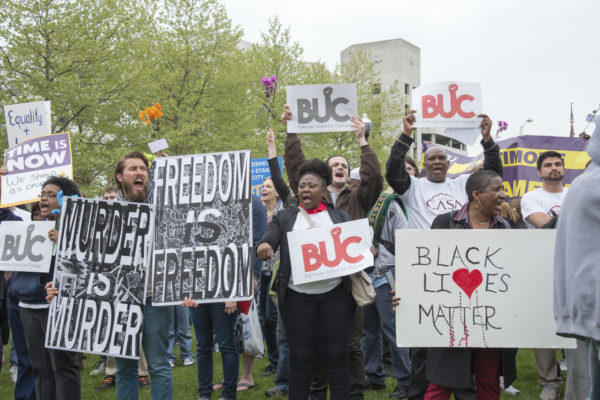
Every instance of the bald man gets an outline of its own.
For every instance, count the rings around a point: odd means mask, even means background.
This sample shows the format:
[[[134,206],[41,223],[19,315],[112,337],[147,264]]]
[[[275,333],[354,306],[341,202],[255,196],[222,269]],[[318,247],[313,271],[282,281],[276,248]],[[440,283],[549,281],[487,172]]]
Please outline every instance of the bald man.
[[[390,185],[400,196],[407,208],[408,220],[408,229],[429,229],[433,220],[437,215],[449,212],[455,209],[460,209],[467,201],[465,184],[470,174],[464,174],[456,178],[447,178],[447,172],[450,165],[446,151],[440,147],[432,147],[425,153],[423,170],[425,171],[425,178],[419,179],[412,177],[406,172],[405,165],[406,154],[414,140],[411,136],[413,125],[415,121],[415,111],[411,110],[403,120],[403,132],[393,146],[386,167],[386,173],[385,178]],[[482,138],[481,142],[484,152],[484,169],[493,170],[502,176],[502,163],[500,157],[499,146],[495,143],[490,134],[492,122],[486,114],[480,114],[482,121],[480,126]]]

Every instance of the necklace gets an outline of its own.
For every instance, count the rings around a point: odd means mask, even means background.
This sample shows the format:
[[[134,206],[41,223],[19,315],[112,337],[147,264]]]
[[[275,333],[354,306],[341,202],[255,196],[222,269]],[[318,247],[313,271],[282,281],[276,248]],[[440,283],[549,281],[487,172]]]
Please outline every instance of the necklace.
[[[485,225],[490,223],[489,221],[485,222],[478,222],[472,219],[471,222],[472,222],[479,225]]]

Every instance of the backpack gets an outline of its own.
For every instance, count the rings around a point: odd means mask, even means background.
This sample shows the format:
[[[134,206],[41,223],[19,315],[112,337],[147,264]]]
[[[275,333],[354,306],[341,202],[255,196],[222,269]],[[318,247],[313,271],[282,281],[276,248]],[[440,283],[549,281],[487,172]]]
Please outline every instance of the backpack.
[[[380,242],[390,253],[395,255],[395,248],[394,243],[386,241],[381,239],[381,233],[382,229],[388,209],[392,201],[397,201],[406,217],[407,217],[406,207],[400,197],[396,192],[392,193],[382,192],[374,205],[368,213],[367,217],[369,224],[374,231],[373,242],[373,247],[378,248]]]

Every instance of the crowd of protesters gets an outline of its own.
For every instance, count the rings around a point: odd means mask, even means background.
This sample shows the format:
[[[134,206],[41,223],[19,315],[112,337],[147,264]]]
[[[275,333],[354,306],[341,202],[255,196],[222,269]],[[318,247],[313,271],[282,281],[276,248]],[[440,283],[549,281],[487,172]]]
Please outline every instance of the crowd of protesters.
[[[554,150],[541,153],[536,164],[542,187],[509,204],[503,188],[500,149],[491,136],[492,121],[486,114],[479,115],[484,161],[481,170],[452,179],[447,176],[450,163],[443,147],[432,147],[424,153],[422,173],[409,155],[416,112],[410,111],[403,120],[403,131],[391,149],[384,176],[392,190],[384,192],[384,178],[379,160],[368,143],[362,119],[352,117],[361,163],[353,170],[345,157],[333,154],[325,160],[306,159],[298,134],[286,135],[284,158],[289,186],[285,181],[278,164],[272,128],[266,136],[271,176],[262,183],[261,197],[252,197],[254,257],[252,265],[255,297],[269,361],[261,376],[273,376],[274,384],[264,392],[265,397],[287,396],[291,399],[326,399],[328,390],[333,400],[363,399],[369,391],[386,391],[386,377],[394,377],[395,385],[388,397],[431,400],[442,399],[499,399],[503,388],[511,395],[519,392],[511,385],[517,380],[516,349],[472,348],[397,348],[393,307],[401,301],[402,293],[394,294],[396,229],[557,229],[554,278],[554,307],[558,335],[577,338],[577,349],[565,349],[567,377],[565,399],[600,399],[600,277],[596,242],[600,232],[600,192],[593,190],[600,181],[600,137],[592,135],[587,151],[592,160],[585,173],[575,180],[569,190],[563,184],[565,169],[563,156]],[[175,343],[179,345],[181,366],[197,368],[198,400],[210,400],[216,391],[220,399],[235,399],[238,392],[255,389],[254,358],[243,354],[237,346],[239,315],[250,307],[246,302],[200,303],[188,298],[180,306],[153,307],[150,287],[147,289],[140,360],[100,357],[90,375],[104,376],[96,391],[116,386],[116,399],[138,399],[139,389],[150,385],[152,399],[173,399],[175,393],[171,369],[180,365],[174,354]],[[48,273],[9,272],[0,277],[0,336],[5,346],[12,332],[11,359],[15,399],[81,399],[80,360],[75,353],[44,347],[49,304],[59,291],[52,284],[55,256]],[[293,281],[287,233],[367,218],[372,227],[375,264],[367,269],[376,292],[375,303],[359,308],[352,297],[349,277],[332,278],[306,284]],[[105,188],[103,199],[152,204],[151,165],[143,152],[131,151],[115,167],[115,187]],[[31,220],[60,221],[59,196],[83,196],[75,183],[68,178],[52,177],[43,184],[38,203],[30,204]],[[555,349],[535,349],[542,400],[559,399],[563,385]],[[213,355],[215,340],[221,353],[223,381],[213,382]],[[15,210],[0,207],[0,221],[22,220]],[[54,242],[58,241],[58,223],[47,235]],[[281,118],[285,123],[291,119],[291,110],[286,106]],[[443,207],[431,207],[432,199],[439,201],[443,195]],[[190,332],[193,325],[196,342],[195,356]]]

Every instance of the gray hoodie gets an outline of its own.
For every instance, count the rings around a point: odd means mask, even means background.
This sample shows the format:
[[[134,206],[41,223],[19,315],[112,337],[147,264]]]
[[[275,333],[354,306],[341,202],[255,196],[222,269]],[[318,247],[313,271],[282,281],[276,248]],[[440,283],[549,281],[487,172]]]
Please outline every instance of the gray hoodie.
[[[592,160],[586,171],[574,180],[563,202],[557,228],[554,263],[554,311],[557,334],[562,336],[582,338],[591,338],[600,342],[600,175],[600,116],[595,119],[596,128],[587,147],[587,151]]]

